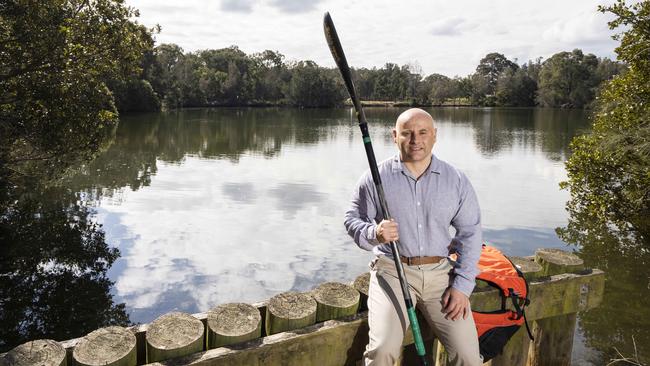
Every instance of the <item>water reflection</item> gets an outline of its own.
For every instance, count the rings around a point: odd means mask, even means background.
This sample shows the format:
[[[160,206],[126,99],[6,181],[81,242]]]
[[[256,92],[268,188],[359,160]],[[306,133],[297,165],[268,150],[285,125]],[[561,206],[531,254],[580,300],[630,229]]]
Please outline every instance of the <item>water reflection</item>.
[[[600,220],[583,211],[572,217],[570,225],[557,230],[561,237],[568,242],[580,245],[579,255],[589,267],[605,270],[605,291],[602,304],[596,308],[580,313],[579,322],[588,345],[599,351],[593,362],[597,364],[605,364],[614,359],[626,357],[634,359],[637,364],[650,364],[650,276],[649,267],[650,263],[649,240],[646,234],[639,232],[631,225],[624,230],[618,230],[612,225],[603,224]]]
[[[636,358],[642,364],[650,364],[650,294],[650,274],[648,270],[650,263],[650,254],[646,251],[621,251],[619,245],[620,241],[609,236],[585,245],[580,251],[580,255],[590,267],[603,269],[606,274],[604,299],[600,306],[580,314],[579,323],[589,346],[600,351],[597,359],[591,360],[596,364],[605,364],[622,356]]]
[[[24,195],[0,218],[0,322],[0,353],[28,340],[39,338],[62,340],[78,337],[100,327],[111,325],[130,325],[124,304],[116,304],[110,292],[113,283],[107,276],[107,271],[119,256],[119,250],[107,246],[102,228],[90,219],[92,211],[81,203],[76,195],[68,189],[54,187]]]

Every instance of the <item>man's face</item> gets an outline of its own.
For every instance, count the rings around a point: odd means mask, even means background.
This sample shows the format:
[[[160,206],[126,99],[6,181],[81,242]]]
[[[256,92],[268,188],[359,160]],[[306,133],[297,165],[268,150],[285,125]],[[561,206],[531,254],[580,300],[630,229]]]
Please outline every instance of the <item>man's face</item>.
[[[433,147],[436,141],[436,130],[433,126],[433,121],[422,115],[416,115],[405,122],[399,123],[393,131],[394,140],[400,151],[402,161],[407,162],[418,162],[429,158]]]

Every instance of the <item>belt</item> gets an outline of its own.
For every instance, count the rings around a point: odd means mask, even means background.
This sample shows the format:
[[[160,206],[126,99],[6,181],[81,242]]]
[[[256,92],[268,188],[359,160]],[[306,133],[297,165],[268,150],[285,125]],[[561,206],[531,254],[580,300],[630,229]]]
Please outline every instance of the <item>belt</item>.
[[[399,255],[402,262],[410,266],[411,265],[419,265],[439,263],[441,260],[447,258],[443,256],[427,256],[411,257],[407,257]]]

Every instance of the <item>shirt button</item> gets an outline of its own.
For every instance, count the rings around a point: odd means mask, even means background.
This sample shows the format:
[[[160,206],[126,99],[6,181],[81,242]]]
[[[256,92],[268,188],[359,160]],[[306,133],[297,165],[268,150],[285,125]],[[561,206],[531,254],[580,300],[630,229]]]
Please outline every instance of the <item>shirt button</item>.
[[[417,205],[420,206],[422,204],[419,202],[417,202]]]
[[[423,247],[420,247],[420,250],[423,250]]]
[[[418,224],[418,227],[421,228],[423,226],[420,224]]]

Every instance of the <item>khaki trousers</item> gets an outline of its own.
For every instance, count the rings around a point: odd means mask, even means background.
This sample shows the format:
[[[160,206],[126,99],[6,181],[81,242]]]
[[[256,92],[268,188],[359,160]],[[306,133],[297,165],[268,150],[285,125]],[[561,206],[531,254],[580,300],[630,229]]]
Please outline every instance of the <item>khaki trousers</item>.
[[[450,281],[449,273],[453,267],[448,259],[443,259],[439,263],[423,265],[404,266],[405,271],[414,305],[419,309],[436,334],[439,340],[445,346],[451,365],[469,365],[474,366],[483,365],[479,350],[477,334],[473,318],[470,313],[467,318],[454,321],[445,319],[442,311],[441,297],[444,291],[449,285]],[[369,342],[364,353],[364,365],[392,366],[400,357],[404,335],[410,324],[396,270],[392,258],[381,256],[371,263],[371,272],[368,301]]]

